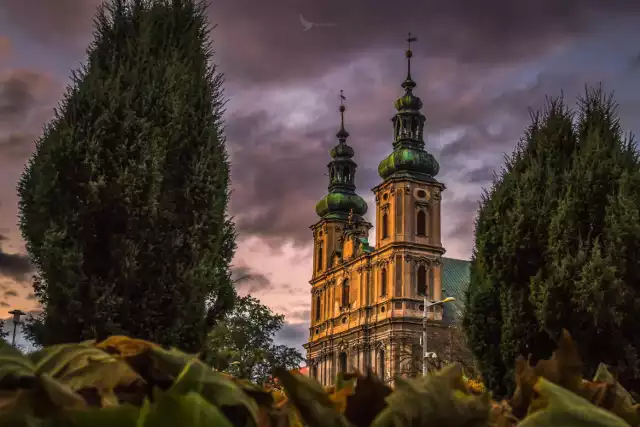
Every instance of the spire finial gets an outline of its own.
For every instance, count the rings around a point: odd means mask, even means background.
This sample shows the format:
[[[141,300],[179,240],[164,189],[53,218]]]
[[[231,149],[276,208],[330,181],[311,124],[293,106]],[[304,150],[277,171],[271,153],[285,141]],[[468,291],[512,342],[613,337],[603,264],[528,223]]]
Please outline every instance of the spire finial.
[[[413,36],[409,31],[407,40],[408,46],[405,54],[407,58],[408,64],[408,69],[407,80],[411,80],[411,60],[412,54],[411,47],[411,43],[417,41],[417,37]]]
[[[344,91],[340,89],[340,105],[339,109],[341,116],[341,126],[339,131],[337,135],[338,138],[341,143],[344,143],[349,135],[347,131],[345,130],[344,121],[344,113],[346,109],[344,105],[344,100],[345,102],[346,98],[344,95]]]

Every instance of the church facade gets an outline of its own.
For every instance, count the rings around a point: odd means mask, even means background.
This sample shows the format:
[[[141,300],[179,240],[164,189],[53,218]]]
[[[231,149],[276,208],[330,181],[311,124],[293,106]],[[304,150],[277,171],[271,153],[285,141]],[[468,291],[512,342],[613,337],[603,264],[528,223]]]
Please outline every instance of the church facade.
[[[411,49],[406,52],[408,72],[402,87],[405,93],[394,102],[397,112],[392,121],[394,139],[391,153],[378,166],[381,182],[372,190],[375,197],[375,244],[371,246],[369,233],[373,226],[364,217],[368,209],[366,202],[356,193],[354,151],[347,141],[349,136],[344,123],[345,106],[340,105],[341,125],[337,135],[338,143],[330,152],[328,194],[315,206],[319,219],[312,227],[314,243],[313,271],[311,281],[311,313],[309,339],[305,345],[309,374],[325,385],[331,385],[339,372],[372,370],[387,382],[397,375],[416,375],[421,368],[422,358],[420,339],[422,333],[424,296],[433,301],[455,296],[457,302],[430,308],[428,315],[428,343],[431,351],[440,352],[449,327],[460,309],[469,275],[469,262],[442,257],[445,252],[441,239],[441,202],[446,186],[436,179],[440,167],[434,156],[425,150],[424,134],[425,116],[421,113],[422,101],[412,93],[416,85],[411,76]]]

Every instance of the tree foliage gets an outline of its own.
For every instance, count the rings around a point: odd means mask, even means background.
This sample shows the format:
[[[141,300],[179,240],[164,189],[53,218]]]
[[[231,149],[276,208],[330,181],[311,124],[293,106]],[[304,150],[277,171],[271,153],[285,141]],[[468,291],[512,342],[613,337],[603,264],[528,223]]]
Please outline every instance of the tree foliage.
[[[640,249],[640,165],[634,139],[623,134],[613,98],[604,94],[601,88],[587,89],[575,112],[568,109],[561,98],[549,100],[544,111],[532,115],[532,123],[514,152],[506,161],[503,169],[482,199],[476,225],[472,270],[464,323],[470,343],[488,385],[499,396],[513,389],[514,360],[517,356],[531,354],[534,361],[549,355],[562,328],[567,328],[578,342],[588,373],[592,375],[600,361],[615,366],[623,384],[631,385],[640,379],[640,339],[635,332],[640,316],[640,266],[637,262]]]
[[[284,325],[284,315],[274,313],[257,299],[249,295],[244,297],[237,297],[232,311],[213,329],[208,338],[204,358],[210,365],[219,370],[227,372],[236,377],[250,380],[261,385],[268,384],[273,377],[273,370],[277,367],[288,369],[297,369],[304,359],[298,350],[284,345],[277,345],[274,341],[275,335]]]
[[[32,324],[31,335],[40,344],[81,341],[116,334],[124,334],[198,352],[206,334],[232,305],[234,295],[228,267],[235,250],[235,228],[226,214],[229,191],[229,165],[224,143],[222,77],[213,64],[205,6],[200,0],[114,0],[100,8],[95,19],[95,38],[88,50],[87,64],[73,74],[71,85],[39,141],[19,184],[21,229],[38,276],[33,289],[45,312]]]

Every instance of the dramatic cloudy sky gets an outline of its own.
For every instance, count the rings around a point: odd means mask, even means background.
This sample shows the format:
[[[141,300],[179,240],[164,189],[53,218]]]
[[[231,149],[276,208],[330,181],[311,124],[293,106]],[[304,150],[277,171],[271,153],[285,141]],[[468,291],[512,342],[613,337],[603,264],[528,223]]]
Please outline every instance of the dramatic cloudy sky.
[[[448,256],[468,259],[473,242],[472,227],[476,200],[507,152],[513,148],[529,119],[528,108],[543,105],[545,96],[563,93],[572,101],[585,85],[603,82],[606,90],[616,91],[623,123],[630,130],[640,130],[640,60],[638,48],[640,7],[639,0],[540,0],[533,2],[506,0],[405,0],[401,6],[389,0],[211,0],[210,20],[219,26],[213,33],[218,65],[227,77],[228,115],[228,144],[233,164],[233,210],[241,236],[235,263],[238,275],[251,275],[241,285],[241,292],[251,292],[275,310],[287,314],[288,323],[279,338],[298,345],[305,341],[309,306],[308,280],[311,272],[310,226],[316,219],[313,207],[327,189],[326,165],[338,123],[338,92],[343,88],[348,99],[347,125],[359,164],[357,186],[372,206],[369,189],[378,183],[377,164],[390,150],[392,103],[400,93],[405,67],[403,51],[408,30],[416,34],[414,75],[428,121],[428,147],[442,163],[439,178],[449,186],[444,196],[443,234]],[[30,268],[16,223],[17,205],[15,186],[35,140],[68,82],[69,72],[84,61],[84,48],[91,39],[91,20],[98,0],[1,0],[0,5],[0,318],[11,308],[36,309],[27,281]],[[304,30],[300,15],[304,20],[328,25]]]

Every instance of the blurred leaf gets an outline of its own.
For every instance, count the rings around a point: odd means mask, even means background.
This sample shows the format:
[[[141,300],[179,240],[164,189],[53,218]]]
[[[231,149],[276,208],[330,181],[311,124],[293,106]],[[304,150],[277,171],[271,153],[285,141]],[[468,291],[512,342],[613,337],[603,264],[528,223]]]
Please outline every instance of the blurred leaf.
[[[181,395],[173,393],[162,393],[153,405],[146,404],[142,411],[142,415],[137,424],[140,427],[211,427],[235,427],[233,426],[244,427],[245,425],[232,423],[218,408],[210,403],[197,393],[193,392],[188,393]]]
[[[95,389],[103,402],[107,405],[113,401],[113,390],[118,386],[126,387],[137,381],[141,381],[140,377],[125,361],[94,346],[94,341],[87,341],[79,344],[65,344],[49,347],[33,354],[31,358],[36,364],[37,373],[48,375],[75,391],[83,389]]]
[[[561,336],[558,342],[558,347],[549,360],[540,360],[535,367],[535,372],[537,376],[542,377],[573,392],[578,392],[581,387],[583,365],[578,353],[578,349],[567,330],[563,329]]]
[[[558,347],[549,360],[540,360],[533,368],[530,363],[530,359],[526,360],[520,357],[516,360],[515,375],[516,388],[510,402],[515,416],[521,418],[534,411],[538,410],[546,405],[545,399],[534,398],[534,387],[540,377],[544,378],[569,390],[584,395],[596,393],[596,390],[588,390],[584,387],[581,374],[583,366],[576,346],[568,332],[563,329],[558,343]]]
[[[248,396],[234,381],[227,376],[215,371],[192,355],[186,354],[176,350],[165,350],[158,347],[150,350],[149,355],[155,368],[170,375],[176,379],[170,391],[186,394],[190,392],[200,393],[203,397],[221,410],[233,424],[239,426],[256,425],[258,421],[258,407],[255,401]]]
[[[595,403],[619,416],[632,426],[636,426],[640,425],[640,415],[634,400],[629,392],[621,386],[609,371],[606,365],[600,364],[597,369],[596,373],[593,380],[592,387],[600,387],[603,391]]]
[[[386,407],[386,398],[391,394],[392,390],[375,376],[371,370],[367,370],[367,375],[358,377],[355,386],[355,392],[347,398],[347,405],[344,414],[347,420],[356,427],[368,427],[379,413]]]
[[[629,427],[623,419],[612,413],[603,409],[599,408],[580,396],[541,377],[536,384],[535,391],[545,398],[548,403],[547,407],[527,416],[517,427],[580,427]]]
[[[336,387],[336,391],[329,396],[335,407],[338,412],[344,414],[345,410],[346,412],[348,398],[355,392],[355,385],[357,378],[353,378],[344,382],[339,389]]]
[[[121,405],[121,406],[105,408],[91,408],[87,410],[77,411],[70,411],[66,413],[64,419],[52,424],[51,427],[137,427],[137,422],[140,416],[140,409],[130,405]]]
[[[288,399],[295,407],[305,425],[312,427],[322,427],[347,426],[349,422],[335,408],[335,404],[325,392],[317,381],[303,375],[293,373],[284,369],[276,369],[276,376],[285,389]]]
[[[515,378],[516,388],[510,401],[513,414],[519,418],[524,418],[528,411],[534,396],[534,387],[538,378],[533,367],[530,365],[530,360],[526,360],[521,356],[516,360],[515,369]]]
[[[0,339],[0,385],[6,377],[16,378],[33,376],[35,373],[35,367],[28,357],[24,355],[17,349],[2,339]]]
[[[376,427],[435,426],[465,427],[486,425],[489,419],[490,411],[489,398],[488,394],[479,396],[462,391],[465,387],[460,364],[454,364],[433,375],[414,379],[396,378],[396,386],[393,392],[387,399],[388,406],[375,418],[372,426]]]
[[[53,405],[57,408],[73,409],[84,408],[87,406],[85,400],[66,385],[57,381],[46,374],[39,375],[40,385]]]
[[[36,373],[45,373],[55,378],[85,367],[89,364],[90,361],[96,362],[101,361],[115,361],[114,357],[94,347],[91,340],[83,343],[73,344],[61,344],[46,348],[35,353],[30,356],[31,360],[36,364]]]
[[[132,338],[125,336],[112,336],[97,344],[96,347],[110,354],[116,354],[125,358],[137,356],[151,349],[158,347],[158,345],[148,341]]]

